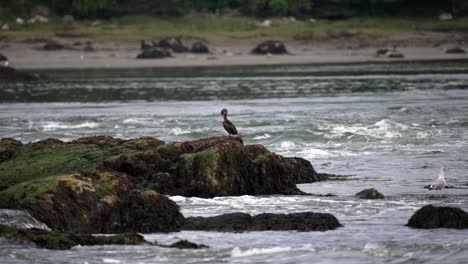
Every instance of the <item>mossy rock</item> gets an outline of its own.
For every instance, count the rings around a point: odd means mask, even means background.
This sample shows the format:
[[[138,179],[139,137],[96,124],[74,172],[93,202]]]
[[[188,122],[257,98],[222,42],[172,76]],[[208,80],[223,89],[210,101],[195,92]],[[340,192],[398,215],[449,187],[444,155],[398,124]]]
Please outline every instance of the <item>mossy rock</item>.
[[[145,195],[141,195],[142,190],[135,189],[125,174],[109,171],[100,171],[96,173],[56,176],[33,180],[15,185],[0,193],[0,207],[16,209],[25,209],[33,216],[53,229],[61,231],[87,233],[109,233],[133,231],[138,232],[160,232],[177,231],[183,220],[178,207],[173,201],[151,190],[144,191]]]
[[[78,245],[85,246],[106,245],[110,244],[117,245],[132,245],[149,244],[141,235],[134,233],[127,233],[110,236],[78,235],[76,235],[34,228],[30,229],[22,229],[0,225],[0,236],[8,239],[12,239],[34,243],[37,247],[58,250],[66,250]]]

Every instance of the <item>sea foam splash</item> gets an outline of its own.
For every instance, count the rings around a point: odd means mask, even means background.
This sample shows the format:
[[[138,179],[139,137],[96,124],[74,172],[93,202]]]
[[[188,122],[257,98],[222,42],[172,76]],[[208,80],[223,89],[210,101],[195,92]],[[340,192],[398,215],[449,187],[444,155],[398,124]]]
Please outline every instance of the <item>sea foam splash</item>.
[[[48,132],[60,130],[72,129],[91,128],[96,128],[100,125],[98,123],[94,122],[87,121],[83,123],[74,125],[70,124],[66,124],[62,122],[59,122],[51,121],[49,122],[45,122],[45,123],[42,127],[42,131],[44,132]]]

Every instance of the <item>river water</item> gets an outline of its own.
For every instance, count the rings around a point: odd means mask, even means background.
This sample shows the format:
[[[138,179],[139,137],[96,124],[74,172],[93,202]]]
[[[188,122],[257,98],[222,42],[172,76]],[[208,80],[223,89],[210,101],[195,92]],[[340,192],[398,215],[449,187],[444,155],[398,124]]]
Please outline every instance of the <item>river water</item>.
[[[35,141],[52,137],[67,141],[83,136],[104,135],[125,138],[151,136],[170,142],[224,135],[220,110],[225,107],[247,144],[263,144],[270,150],[286,156],[298,156],[310,160],[317,171],[344,175],[343,180],[300,185],[301,190],[315,194],[332,194],[336,196],[261,196],[222,197],[211,199],[173,197],[186,216],[209,216],[240,211],[255,214],[266,212],[281,213],[308,211],[333,213],[345,227],[333,231],[321,232],[257,232],[243,233],[183,232],[167,234],[144,234],[148,240],[169,243],[182,238],[208,245],[210,249],[193,251],[161,248],[149,246],[121,246],[79,247],[66,251],[49,251],[0,239],[0,263],[384,263],[466,263],[468,258],[468,230],[416,230],[404,226],[415,211],[426,204],[456,206],[468,211],[468,62],[428,62],[424,63],[325,65],[167,69],[62,71],[48,72],[54,79],[38,84],[24,83],[0,84],[0,137],[13,137],[24,142]],[[423,188],[437,176],[440,166],[447,167],[447,181],[452,188],[446,189],[442,198]],[[375,187],[387,196],[382,200],[360,200],[353,195],[362,189]]]

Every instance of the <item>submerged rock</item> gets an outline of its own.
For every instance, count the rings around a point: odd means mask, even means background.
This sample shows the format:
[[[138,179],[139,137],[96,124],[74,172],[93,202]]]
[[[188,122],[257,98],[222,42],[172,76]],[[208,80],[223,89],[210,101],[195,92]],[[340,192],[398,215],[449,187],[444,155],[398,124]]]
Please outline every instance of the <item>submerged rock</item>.
[[[186,240],[180,240],[168,246],[168,247],[172,248],[185,249],[200,249],[207,248],[209,247],[203,244],[196,244]]]
[[[279,231],[286,231],[290,230],[303,231],[321,231],[332,230],[342,226],[339,222],[333,215],[326,213],[322,213],[302,212],[304,213],[276,214],[266,213],[254,216],[243,213],[234,213],[211,217],[190,217],[186,219],[186,223],[182,229],[187,230],[220,231],[227,232],[260,231],[272,230]]]
[[[384,197],[384,195],[374,188],[369,188],[371,189],[365,189],[355,194],[355,196],[356,196],[362,199],[383,199]]]
[[[259,44],[252,50],[253,55],[254,54],[258,54],[262,55],[271,54],[287,54],[288,52],[286,48],[285,44],[279,41],[269,40],[271,41],[266,41]]]
[[[431,205],[427,205],[417,210],[409,220],[407,226],[415,228],[430,229],[439,228],[443,228],[464,229],[468,228],[468,213],[464,211],[459,208],[451,207],[438,207]]]
[[[37,247],[49,249],[62,250],[66,250],[78,245],[85,246],[106,245],[110,244],[119,245],[136,245],[149,243],[140,235],[135,233],[128,233],[110,236],[79,235],[75,235],[67,233],[63,233],[34,228],[30,229],[23,229],[1,225],[0,226],[0,236],[8,239],[12,239],[34,243]]]

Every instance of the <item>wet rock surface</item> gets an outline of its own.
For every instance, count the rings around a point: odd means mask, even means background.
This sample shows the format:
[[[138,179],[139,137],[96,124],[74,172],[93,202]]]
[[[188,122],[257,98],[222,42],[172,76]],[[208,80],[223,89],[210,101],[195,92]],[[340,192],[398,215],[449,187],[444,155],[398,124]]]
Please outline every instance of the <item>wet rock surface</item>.
[[[294,194],[303,194],[296,186],[297,177],[315,180],[315,172],[309,162],[298,158],[288,159],[269,151],[261,145],[244,145],[239,137],[215,137],[168,144],[155,138],[147,137],[125,140],[104,136],[82,137],[67,143],[54,139],[48,139],[33,143],[25,144],[13,139],[1,139],[0,144],[0,208],[23,209],[54,230],[87,233],[144,232],[168,232],[180,230],[184,220],[177,205],[162,194],[205,197],[240,195]]]
[[[254,216],[244,213],[234,213],[211,217],[188,217],[182,229],[187,230],[220,231],[227,232],[261,231],[273,230],[276,231],[285,231],[289,230],[304,231],[321,231],[332,230],[342,226],[339,222],[332,214],[325,213],[302,212],[304,213],[278,214],[265,213]]]
[[[427,229],[442,228],[464,229],[468,228],[468,213],[464,211],[459,208],[453,207],[438,207],[431,205],[427,205],[417,210],[409,220],[407,226],[415,228]]]
[[[34,228],[30,229],[23,229],[1,225],[0,226],[0,236],[9,239],[13,239],[19,241],[30,242],[34,243],[37,247],[58,250],[66,250],[78,245],[85,246],[108,245],[112,244],[115,245],[136,245],[149,243],[140,235],[135,233],[128,233],[110,236],[77,235],[67,233],[63,233]]]
[[[170,51],[164,48],[156,47],[145,48],[140,54],[138,54],[136,58],[139,59],[160,59],[165,58],[173,56],[172,55]]]
[[[371,189],[365,189],[355,194],[355,196],[356,196],[362,199],[383,199],[384,197],[384,195],[374,188],[369,188]]]

